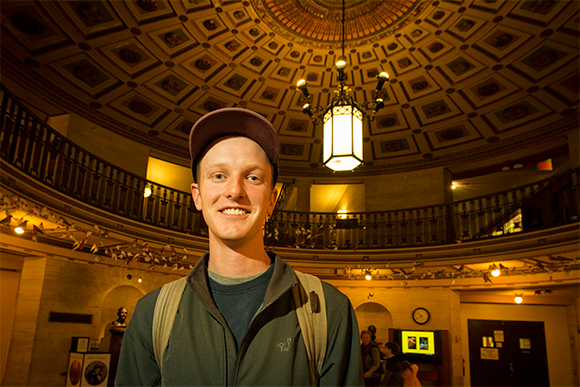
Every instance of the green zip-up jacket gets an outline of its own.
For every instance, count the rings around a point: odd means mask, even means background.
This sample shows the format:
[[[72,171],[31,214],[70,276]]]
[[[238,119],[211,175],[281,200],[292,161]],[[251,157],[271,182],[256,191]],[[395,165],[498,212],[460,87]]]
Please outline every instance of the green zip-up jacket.
[[[291,289],[296,283],[296,277],[291,267],[278,256],[274,257],[274,270],[262,305],[254,317],[237,350],[234,337],[222,315],[215,305],[208,288],[207,265],[208,253],[195,266],[187,277],[187,282],[163,359],[163,385],[170,386],[309,386],[309,364],[295,309]],[[328,336],[326,357],[320,374],[320,386],[363,386],[362,368],[357,321],[352,307],[347,297],[331,285],[323,282],[323,289],[327,308]],[[156,289],[139,300],[127,328],[123,339],[116,381],[116,386],[153,386],[161,384],[161,376],[155,359],[152,341],[152,326],[155,303],[160,289]]]

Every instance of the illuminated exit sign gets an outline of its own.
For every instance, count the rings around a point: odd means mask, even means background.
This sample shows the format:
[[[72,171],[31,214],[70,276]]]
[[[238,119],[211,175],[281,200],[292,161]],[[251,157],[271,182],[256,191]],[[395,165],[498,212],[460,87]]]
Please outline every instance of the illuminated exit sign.
[[[547,159],[537,164],[537,169],[540,170],[547,171],[551,171],[553,170],[552,161],[551,159]]]

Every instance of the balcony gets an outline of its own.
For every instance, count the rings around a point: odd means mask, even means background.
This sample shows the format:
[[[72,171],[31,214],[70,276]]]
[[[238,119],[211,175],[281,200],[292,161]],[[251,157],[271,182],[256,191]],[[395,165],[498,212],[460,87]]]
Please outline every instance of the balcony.
[[[286,211],[277,208],[265,224],[264,235],[266,247],[283,252],[284,257],[301,265],[321,267],[325,264],[358,261],[369,264],[395,261],[436,260],[444,256],[454,258],[478,256],[489,250],[516,251],[538,244],[535,239],[562,232],[574,239],[578,221],[578,170],[570,170],[555,177],[494,194],[433,206],[390,211],[342,214]],[[111,254],[110,247],[139,239],[163,246],[171,241],[200,254],[207,248],[207,228],[200,213],[195,208],[190,193],[158,184],[124,170],[77,146],[38,119],[7,92],[3,90],[1,114],[0,153],[3,171],[2,183],[5,194],[16,195],[42,206],[56,208],[85,225],[117,232],[119,240],[97,241],[93,235],[75,248],[92,252],[98,254]],[[332,275],[344,278],[352,277],[353,270],[339,269],[333,264]],[[32,229],[46,243],[63,245],[63,241]],[[53,219],[53,229],[64,226],[58,219]],[[172,262],[173,267],[183,268],[184,264]],[[323,269],[319,276],[331,275]],[[74,249],[74,235],[69,244]],[[148,262],[143,256],[136,261]]]

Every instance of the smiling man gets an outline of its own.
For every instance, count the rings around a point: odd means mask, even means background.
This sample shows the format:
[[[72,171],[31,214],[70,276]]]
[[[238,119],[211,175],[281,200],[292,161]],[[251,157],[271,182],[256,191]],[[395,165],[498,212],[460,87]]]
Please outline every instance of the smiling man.
[[[259,114],[240,108],[225,108],[206,114],[195,123],[190,133],[190,150],[194,182],[191,189],[196,208],[201,211],[209,230],[209,253],[204,254],[187,277],[183,290],[171,296],[179,303],[168,341],[157,355],[163,359],[156,361],[154,318],[157,300],[163,299],[158,288],[139,301],[125,334],[116,382],[118,386],[154,385],[221,386],[306,386],[314,384],[322,386],[363,386],[361,357],[358,345],[358,328],[355,315],[348,298],[331,285],[322,282],[326,311],[326,349],[319,373],[311,380],[309,356],[305,346],[305,333],[301,330],[292,289],[299,282],[293,269],[277,255],[265,252],[262,229],[266,218],[273,210],[277,195],[275,184],[277,179],[279,150],[278,137],[272,124]]]

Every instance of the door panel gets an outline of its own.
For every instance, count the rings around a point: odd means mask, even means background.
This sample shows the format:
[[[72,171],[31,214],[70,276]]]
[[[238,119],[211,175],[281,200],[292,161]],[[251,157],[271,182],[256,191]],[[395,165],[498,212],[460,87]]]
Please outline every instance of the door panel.
[[[549,379],[544,328],[544,322],[481,320],[468,319],[471,386],[549,386]]]

